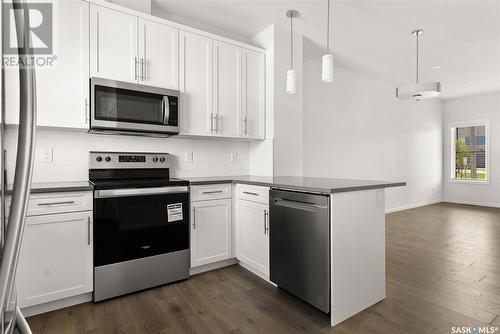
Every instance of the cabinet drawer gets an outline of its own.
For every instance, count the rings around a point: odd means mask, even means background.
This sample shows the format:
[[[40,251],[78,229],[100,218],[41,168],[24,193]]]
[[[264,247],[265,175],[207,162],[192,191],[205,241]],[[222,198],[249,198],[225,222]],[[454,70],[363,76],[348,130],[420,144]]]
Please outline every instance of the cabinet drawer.
[[[231,189],[231,184],[211,184],[208,185],[191,186],[191,201],[210,200],[215,199],[232,198]]]
[[[265,204],[269,204],[269,187],[249,185],[242,184],[238,184],[236,190],[237,198],[251,201]]]
[[[48,214],[63,213],[85,211],[91,211],[93,207],[93,196],[91,191],[87,191],[85,192],[67,192],[55,193],[31,194],[29,200],[28,205],[27,216],[45,215]],[[11,198],[7,198],[7,208],[10,209]]]

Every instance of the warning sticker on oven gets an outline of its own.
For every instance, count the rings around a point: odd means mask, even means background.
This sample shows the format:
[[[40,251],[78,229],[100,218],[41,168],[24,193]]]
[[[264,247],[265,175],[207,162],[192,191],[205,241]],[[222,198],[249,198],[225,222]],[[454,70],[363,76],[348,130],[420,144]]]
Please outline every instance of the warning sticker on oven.
[[[174,204],[171,204],[167,205],[167,212],[168,220],[169,224],[171,222],[182,221],[183,219],[182,203],[178,203]]]

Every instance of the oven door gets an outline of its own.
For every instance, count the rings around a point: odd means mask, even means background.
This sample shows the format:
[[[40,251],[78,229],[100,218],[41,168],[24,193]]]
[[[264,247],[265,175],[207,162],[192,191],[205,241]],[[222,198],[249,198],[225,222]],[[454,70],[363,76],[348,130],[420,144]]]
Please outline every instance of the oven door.
[[[153,133],[170,135],[179,133],[178,105],[179,95],[178,91],[170,90],[166,89],[97,78],[91,78],[91,92],[90,129],[94,131],[114,131],[135,133]]]
[[[94,191],[94,267],[99,266],[189,249],[189,196],[187,187],[175,187],[136,188],[99,190]]]

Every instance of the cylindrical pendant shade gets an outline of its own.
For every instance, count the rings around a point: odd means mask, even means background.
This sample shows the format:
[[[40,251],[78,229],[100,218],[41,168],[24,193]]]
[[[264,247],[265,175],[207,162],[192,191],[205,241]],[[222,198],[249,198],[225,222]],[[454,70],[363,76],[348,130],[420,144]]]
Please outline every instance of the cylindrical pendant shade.
[[[291,69],[287,71],[286,86],[287,93],[291,94],[295,94],[296,92],[296,79],[295,70]]]
[[[328,83],[333,81],[333,55],[331,54],[326,54],[322,56],[322,81]]]

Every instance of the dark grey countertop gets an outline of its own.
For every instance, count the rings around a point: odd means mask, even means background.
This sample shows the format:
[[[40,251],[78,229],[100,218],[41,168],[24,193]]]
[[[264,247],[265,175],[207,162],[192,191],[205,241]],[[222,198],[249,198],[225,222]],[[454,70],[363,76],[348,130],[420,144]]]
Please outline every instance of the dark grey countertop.
[[[93,186],[87,181],[78,181],[74,182],[50,182],[32,183],[31,188],[31,194],[38,193],[63,192],[86,191],[93,190]],[[6,194],[10,195],[12,191],[12,184],[7,186]]]
[[[244,175],[239,175],[237,176],[190,177],[181,177],[181,179],[190,181],[191,185],[198,185],[224,183],[235,183],[266,186],[301,191],[333,194],[334,193],[374,189],[405,186],[407,182],[374,181],[368,180],[304,177],[287,176],[279,177],[256,176]],[[93,190],[93,186],[87,181],[77,181],[75,182],[51,182],[33,183],[31,187],[31,193],[69,192],[78,191],[88,191]],[[12,190],[12,185],[9,185],[6,192],[8,196]]]
[[[236,183],[274,187],[293,190],[326,193],[330,194],[334,193],[365,190],[374,189],[394,187],[406,186],[406,182],[377,181],[367,180],[346,179],[330,178],[303,177],[287,176],[277,177],[255,176],[244,175],[246,176],[226,176],[204,177],[188,177],[180,178],[190,181],[191,185],[197,185],[223,183]]]

